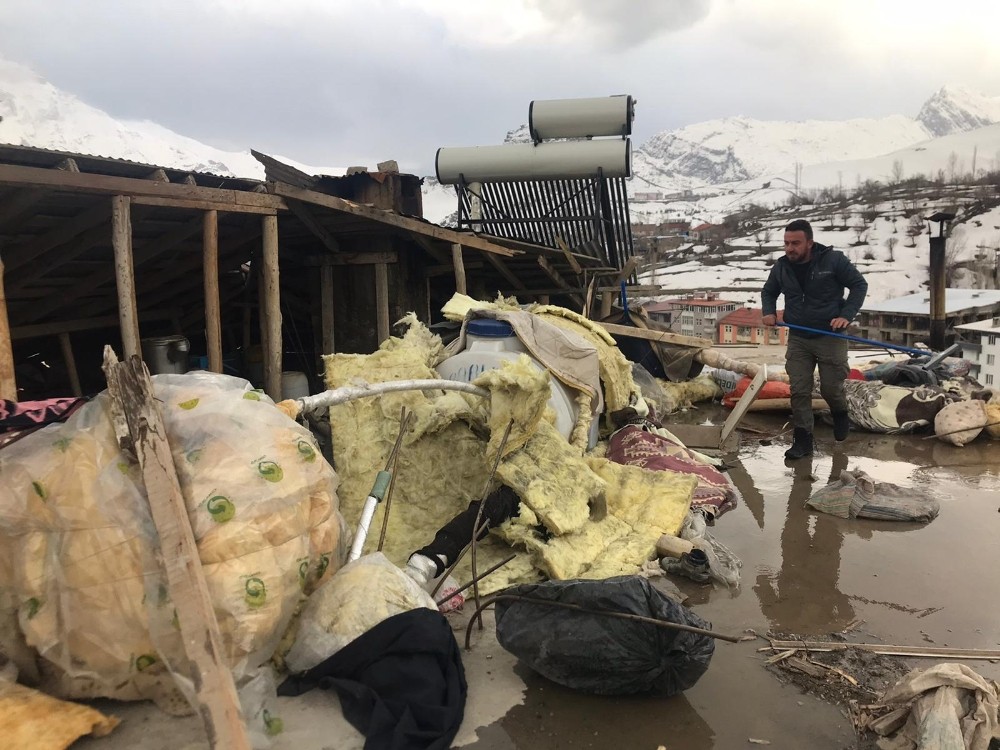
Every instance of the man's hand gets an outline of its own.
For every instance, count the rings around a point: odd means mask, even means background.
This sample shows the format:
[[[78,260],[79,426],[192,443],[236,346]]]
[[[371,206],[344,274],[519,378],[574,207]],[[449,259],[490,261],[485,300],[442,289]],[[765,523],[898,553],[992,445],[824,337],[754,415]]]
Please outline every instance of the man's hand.
[[[776,315],[766,315],[762,317],[762,322],[765,327],[772,327],[776,325]]]
[[[846,328],[850,325],[850,321],[842,317],[838,317],[831,320],[831,326],[832,330],[837,330]]]

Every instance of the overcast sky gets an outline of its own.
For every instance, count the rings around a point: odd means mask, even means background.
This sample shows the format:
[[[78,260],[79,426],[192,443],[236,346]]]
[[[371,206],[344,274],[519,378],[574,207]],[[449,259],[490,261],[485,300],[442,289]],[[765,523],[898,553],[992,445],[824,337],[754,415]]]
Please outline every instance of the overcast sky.
[[[436,147],[501,143],[506,131],[526,122],[530,100],[630,93],[638,99],[634,138],[640,142],[659,131],[717,117],[744,115],[764,119],[835,119],[917,113],[922,102],[944,84],[962,85],[1000,96],[1000,2],[989,0],[543,0],[23,0],[0,0],[0,57],[27,64],[57,86],[120,118],[150,119],[183,134],[228,149],[258,148],[316,165],[343,166],[396,158],[404,170],[430,174]]]

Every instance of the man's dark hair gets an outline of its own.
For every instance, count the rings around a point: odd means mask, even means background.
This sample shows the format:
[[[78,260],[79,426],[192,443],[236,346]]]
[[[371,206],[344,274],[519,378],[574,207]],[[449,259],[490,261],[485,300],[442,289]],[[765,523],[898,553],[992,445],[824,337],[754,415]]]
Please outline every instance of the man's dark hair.
[[[813,239],[813,233],[812,228],[809,222],[803,219],[797,219],[788,224],[785,229],[786,232],[793,232],[800,231],[804,232],[807,240],[812,241]]]

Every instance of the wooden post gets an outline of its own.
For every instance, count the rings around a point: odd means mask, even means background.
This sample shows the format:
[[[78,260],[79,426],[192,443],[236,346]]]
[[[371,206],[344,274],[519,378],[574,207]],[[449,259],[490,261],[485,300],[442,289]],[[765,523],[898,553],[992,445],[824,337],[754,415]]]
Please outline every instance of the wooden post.
[[[322,354],[333,354],[335,350],[335,326],[333,293],[334,283],[334,269],[332,265],[326,264],[321,267],[321,325],[322,337],[321,342]]]
[[[377,324],[378,345],[390,337],[390,328],[388,298],[388,276],[386,263],[376,263],[375,268],[376,296]]]
[[[218,252],[218,211],[210,210],[203,213],[203,275],[204,281],[205,331],[209,372],[222,373],[222,344]]]
[[[6,297],[4,289],[4,264],[0,259],[0,399],[12,401],[17,401],[16,381],[13,357],[11,334],[7,312]]]
[[[119,323],[125,357],[141,356],[141,348],[135,292],[132,246],[131,203],[129,196],[116,195],[112,197],[112,243],[114,251],[119,313]]]
[[[262,220],[263,228],[262,277],[264,297],[262,304],[263,328],[265,335],[263,342],[265,391],[275,402],[282,399],[281,381],[282,367],[282,325],[280,303],[278,248],[278,225],[276,216],[263,216]]]
[[[466,277],[461,245],[455,242],[452,246],[452,258],[456,282],[456,292],[462,294],[467,294],[467,286]]]
[[[60,343],[63,356],[70,382],[71,390],[74,396],[78,397],[82,396],[82,391],[75,360],[70,337],[68,333],[64,332],[59,334]]]
[[[156,403],[149,374],[139,358],[131,358],[120,364],[110,347],[105,347],[104,367],[115,412],[124,415],[126,425],[116,424],[116,429],[126,428],[118,439],[132,448],[141,468],[151,514],[159,539],[159,550],[190,670],[189,677],[193,683],[210,747],[228,750],[249,750],[251,746],[231,672],[225,662],[220,632],[182,492],[180,488],[162,416]]]

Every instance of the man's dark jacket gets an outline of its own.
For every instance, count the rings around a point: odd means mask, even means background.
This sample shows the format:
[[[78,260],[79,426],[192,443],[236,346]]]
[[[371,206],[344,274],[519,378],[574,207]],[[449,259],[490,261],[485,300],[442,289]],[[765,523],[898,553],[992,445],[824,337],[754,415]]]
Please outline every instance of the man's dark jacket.
[[[763,316],[775,315],[777,297],[783,293],[785,298],[784,322],[791,324],[827,331],[831,330],[831,322],[834,318],[841,317],[851,321],[858,313],[865,299],[868,286],[863,276],[844,254],[827,246],[813,243],[810,268],[803,288],[800,284],[787,257],[782,257],[773,265],[762,291]],[[850,290],[846,301],[843,296],[845,288]]]

